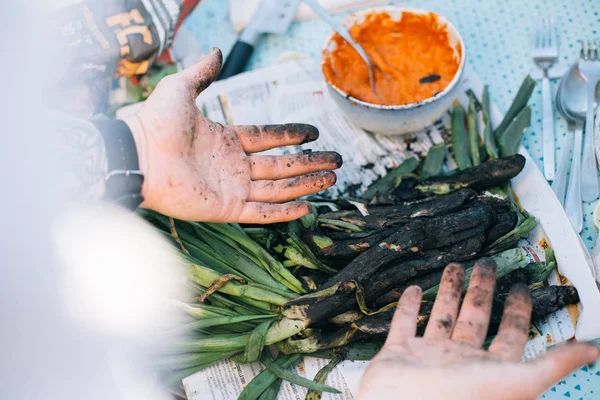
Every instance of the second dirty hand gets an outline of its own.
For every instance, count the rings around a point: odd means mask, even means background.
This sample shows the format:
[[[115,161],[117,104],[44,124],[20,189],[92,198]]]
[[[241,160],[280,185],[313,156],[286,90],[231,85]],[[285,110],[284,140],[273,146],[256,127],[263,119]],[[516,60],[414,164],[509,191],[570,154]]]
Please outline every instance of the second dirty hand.
[[[566,344],[550,351],[545,355],[527,363],[520,362],[528,336],[528,329],[532,308],[532,300],[527,286],[523,284],[514,285],[508,295],[498,333],[487,351],[482,349],[491,315],[493,295],[496,283],[497,264],[490,258],[483,258],[476,263],[462,305],[460,301],[465,279],[465,270],[458,264],[451,264],[444,270],[439,290],[423,337],[416,337],[418,316],[422,298],[421,289],[417,286],[408,287],[401,296],[393,318],[387,339],[380,353],[373,359],[361,381],[358,397],[364,399],[406,398],[415,399],[437,399],[442,392],[445,399],[486,399],[490,400],[535,399],[556,381],[578,367],[596,361],[600,351],[593,345],[582,343]],[[443,381],[443,387],[430,384]]]
[[[195,103],[195,98],[216,79],[222,64],[222,55],[219,49],[214,49],[196,64],[178,73],[164,78],[140,110],[126,121],[133,133],[138,151],[140,168],[145,178],[142,191],[145,201],[140,205],[178,219],[211,222],[270,223],[294,220],[310,213],[310,202],[291,200],[326,189],[336,182],[335,170],[342,165],[342,157],[334,152],[318,152],[306,154],[275,156],[247,155],[282,146],[295,145],[316,140],[320,134],[314,126],[300,124],[253,126],[225,126],[205,118]]]

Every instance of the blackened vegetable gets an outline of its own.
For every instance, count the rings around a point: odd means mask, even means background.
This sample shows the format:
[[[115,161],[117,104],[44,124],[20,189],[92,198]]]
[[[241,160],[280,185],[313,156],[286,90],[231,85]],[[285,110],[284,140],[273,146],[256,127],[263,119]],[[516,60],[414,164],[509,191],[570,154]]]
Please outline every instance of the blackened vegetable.
[[[532,315],[532,320],[534,321],[544,317],[549,314],[567,305],[579,303],[579,297],[576,289],[572,286],[547,286],[549,287],[542,288],[532,291],[533,310]]]
[[[303,238],[313,250],[320,256],[327,259],[347,260],[348,261],[354,258],[364,251],[369,249],[373,246],[391,235],[395,231],[391,229],[384,229],[375,231],[361,232],[359,237],[338,240],[323,236],[313,232],[305,233]]]
[[[490,160],[475,167],[464,170],[452,175],[432,177],[421,182],[412,188],[400,186],[393,194],[400,200],[409,200],[449,193],[457,190],[461,188],[470,188],[479,190],[500,185],[506,182],[519,174],[524,167],[525,163],[525,158],[519,154],[514,155],[493,160]]]
[[[376,337],[384,337],[388,334],[395,309],[391,308],[376,315],[366,316],[334,331],[324,332],[320,330],[312,330],[309,336],[299,340],[287,340],[278,344],[278,348],[285,353],[310,353],[347,344],[353,341]],[[569,304],[576,304],[579,300],[577,292],[573,286],[550,286],[532,291],[532,301],[533,305],[532,320],[534,322]],[[496,333],[503,313],[507,293],[499,295],[495,295],[492,310],[491,321],[488,336]],[[426,301],[421,304],[417,321],[418,331],[421,335],[426,326],[433,307],[433,301]]]
[[[405,282],[409,286],[415,284],[413,278],[417,277],[436,270],[442,270],[448,263],[453,262],[466,260],[472,258],[481,250],[484,239],[483,235],[478,235],[461,242],[448,247],[442,250],[433,250],[426,252],[426,256],[411,259],[401,262],[395,265],[384,268],[373,275],[373,277],[364,283],[365,301],[371,302],[392,289]],[[440,278],[431,286],[439,284]]]
[[[335,349],[328,349],[311,354],[312,357],[331,359],[335,357],[341,352],[347,360],[358,360],[367,361],[372,359],[381,349],[383,345],[383,341],[379,340],[370,340],[368,341],[355,342]]]
[[[435,196],[420,202],[412,203],[403,203],[391,206],[368,207],[370,215],[364,216],[357,211],[342,211],[324,214],[319,217],[329,220],[335,219],[353,224],[364,230],[372,230],[389,227],[400,224],[405,224],[417,218],[424,217],[432,217],[448,214],[461,208],[470,201],[476,197],[476,192],[470,189],[462,189],[444,196]]]
[[[531,319],[534,323],[552,313],[570,304],[577,304],[580,300],[576,289],[572,286],[549,286],[541,288],[532,291],[532,314]],[[507,294],[495,295],[492,308],[492,316],[488,332],[488,336],[496,334],[500,323]]]
[[[517,223],[517,213],[510,211],[498,214],[497,215],[496,222],[486,233],[486,244],[490,244],[493,243],[514,229]]]
[[[486,205],[476,205],[448,215],[424,220],[420,219],[403,226],[394,234],[374,247],[361,254],[337,274],[325,283],[326,288],[339,282],[353,280],[361,283],[368,279],[382,266],[392,261],[412,256],[426,250],[442,247],[456,243],[478,234],[475,230],[470,236],[459,235],[461,232],[476,229],[486,229],[493,223],[494,215],[490,207]]]
[[[521,238],[526,238],[529,234],[537,225],[534,217],[527,217],[522,223],[518,225],[513,229],[496,240],[491,244],[487,248],[487,253],[492,254],[509,249],[516,246]]]

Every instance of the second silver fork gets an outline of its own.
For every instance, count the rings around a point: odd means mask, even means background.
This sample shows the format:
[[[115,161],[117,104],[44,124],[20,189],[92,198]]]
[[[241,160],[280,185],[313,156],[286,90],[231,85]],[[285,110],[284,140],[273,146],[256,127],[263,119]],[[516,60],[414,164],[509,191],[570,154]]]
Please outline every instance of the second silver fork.
[[[552,16],[542,18],[541,23],[536,32],[535,41],[535,48],[533,52],[533,61],[543,70],[542,87],[543,113],[542,117],[543,125],[543,161],[545,178],[550,181],[554,180],[555,176],[555,148],[554,119],[552,95],[548,74],[548,70],[556,61],[558,57],[558,47],[556,30],[554,24],[554,20]]]

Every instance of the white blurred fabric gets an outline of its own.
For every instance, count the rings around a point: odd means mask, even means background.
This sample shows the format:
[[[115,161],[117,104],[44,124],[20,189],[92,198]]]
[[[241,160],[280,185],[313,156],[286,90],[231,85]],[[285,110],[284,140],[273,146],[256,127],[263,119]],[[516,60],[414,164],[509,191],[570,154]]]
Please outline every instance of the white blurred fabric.
[[[45,43],[44,18],[38,11],[48,5],[41,1],[24,2],[4,1],[0,3],[0,38],[2,88],[0,92],[0,118],[3,124],[0,139],[0,227],[0,399],[88,400],[127,399],[161,400],[168,398],[159,388],[153,376],[144,369],[145,361],[152,351],[152,340],[158,321],[154,301],[145,306],[140,303],[152,289],[154,296],[169,295],[175,286],[168,275],[161,274],[174,260],[163,252],[162,242],[130,214],[122,216],[112,208],[72,209],[56,183],[60,161],[44,103],[44,85],[58,75],[52,66],[58,65],[52,43]],[[151,258],[162,261],[161,265],[148,264]],[[123,263],[135,258],[144,264]],[[142,267],[151,274],[139,273]],[[128,248],[125,244],[134,242],[135,246]],[[146,257],[138,258],[142,249]]]

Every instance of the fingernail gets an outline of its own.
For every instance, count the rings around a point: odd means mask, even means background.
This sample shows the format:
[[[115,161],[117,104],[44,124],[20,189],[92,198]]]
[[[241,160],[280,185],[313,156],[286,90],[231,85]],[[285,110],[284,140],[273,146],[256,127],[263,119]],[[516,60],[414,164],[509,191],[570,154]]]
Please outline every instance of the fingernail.
[[[449,271],[450,272],[461,273],[459,274],[464,275],[465,271],[463,265],[457,262],[452,262],[448,264],[445,269]]]
[[[319,133],[318,128],[312,125],[306,124],[289,124],[290,129],[299,133],[304,134],[304,139],[301,144],[304,144],[315,140],[319,138]]]
[[[525,296],[529,297],[531,296],[529,288],[526,284],[522,283],[516,283],[511,287],[510,292],[512,294],[516,294]]]
[[[423,293],[422,292],[422,288],[420,286],[416,285],[412,285],[406,290],[410,290],[415,292],[415,295]]]
[[[486,257],[479,259],[476,264],[480,267],[481,272],[491,272],[495,273],[497,269],[497,265],[495,261],[491,258],[489,257]]]
[[[332,160],[332,161],[337,168],[340,168],[343,164],[343,156],[336,152],[331,152]]]

